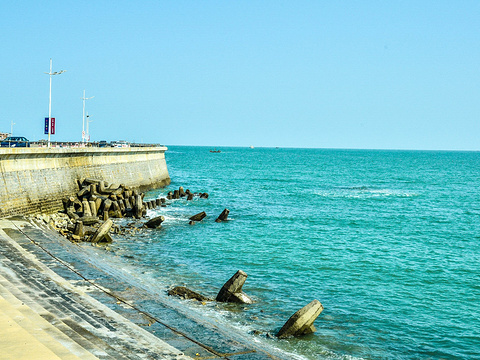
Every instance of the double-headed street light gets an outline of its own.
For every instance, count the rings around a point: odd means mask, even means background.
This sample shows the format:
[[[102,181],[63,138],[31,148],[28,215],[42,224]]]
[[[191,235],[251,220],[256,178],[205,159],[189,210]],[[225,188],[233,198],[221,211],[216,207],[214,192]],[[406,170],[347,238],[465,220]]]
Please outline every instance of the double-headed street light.
[[[55,75],[59,75],[65,72],[67,70],[61,70],[57,72],[52,72],[52,59],[50,59],[50,70],[47,74],[47,72],[44,73],[49,75],[50,81],[49,101],[49,109],[48,128],[48,147],[50,147],[50,143],[51,125],[51,98],[52,80],[52,76]]]

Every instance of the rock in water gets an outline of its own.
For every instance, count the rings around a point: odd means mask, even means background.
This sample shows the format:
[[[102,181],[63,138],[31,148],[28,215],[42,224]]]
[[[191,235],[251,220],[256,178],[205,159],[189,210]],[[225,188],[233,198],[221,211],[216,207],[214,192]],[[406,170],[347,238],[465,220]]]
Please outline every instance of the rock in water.
[[[162,222],[165,220],[164,216],[159,216],[152,219],[151,219],[144,224],[149,228],[156,228],[160,227]]]
[[[173,199],[179,199],[180,197],[180,195],[179,190],[174,190],[173,197]]]
[[[242,270],[238,270],[236,274],[229,279],[224,285],[219,292],[215,300],[221,302],[225,302],[242,303],[249,304],[253,303],[253,300],[249,298],[246,294],[242,292],[242,288],[247,278],[247,274]]]
[[[184,189],[181,185],[179,188],[179,196],[181,197],[185,197],[186,195],[184,191]]]
[[[313,301],[292,315],[289,319],[280,330],[277,335],[278,338],[285,338],[293,336],[299,336],[315,332],[316,330],[313,323],[320,313],[322,312],[323,308],[322,304],[317,300],[313,300]]]
[[[229,213],[229,211],[228,209],[224,209],[222,212],[215,221],[215,222],[220,223],[218,222],[226,221],[228,217]]]
[[[137,195],[135,198],[135,201],[133,205],[134,209],[135,218],[140,219],[142,216],[143,203],[142,200],[141,195]]]
[[[178,296],[183,298],[186,299],[192,299],[200,301],[210,301],[212,300],[208,298],[185,287],[181,286],[177,286],[172,289],[168,290],[168,295]]]
[[[113,224],[113,221],[110,219],[108,219],[101,225],[93,236],[91,242],[93,243],[97,243],[103,240],[104,236],[109,232]]]
[[[200,212],[202,213],[199,213],[189,218],[189,220],[196,221],[200,221],[202,220],[207,216],[205,212]]]

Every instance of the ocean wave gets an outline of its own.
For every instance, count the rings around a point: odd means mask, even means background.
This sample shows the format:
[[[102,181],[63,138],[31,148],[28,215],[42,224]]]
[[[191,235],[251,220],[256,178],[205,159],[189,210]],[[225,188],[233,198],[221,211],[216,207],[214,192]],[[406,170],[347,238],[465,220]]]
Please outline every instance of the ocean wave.
[[[419,196],[419,193],[412,191],[399,190],[387,189],[379,189],[371,188],[364,186],[360,186],[358,187],[340,187],[335,189],[325,190],[318,190],[312,191],[315,195],[328,198],[357,198],[361,199],[380,198],[395,197],[402,198]]]

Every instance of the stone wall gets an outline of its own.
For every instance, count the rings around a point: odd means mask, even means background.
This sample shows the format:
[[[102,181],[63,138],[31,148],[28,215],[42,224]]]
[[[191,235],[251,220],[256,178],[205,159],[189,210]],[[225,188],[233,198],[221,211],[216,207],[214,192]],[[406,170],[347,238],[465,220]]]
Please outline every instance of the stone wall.
[[[95,178],[103,180],[109,183],[123,184],[127,186],[138,188],[143,191],[168,185],[170,181],[165,159],[166,147],[157,147],[135,148],[0,148],[0,217],[19,214],[51,213],[62,209],[61,198],[79,191],[75,180],[83,178]]]

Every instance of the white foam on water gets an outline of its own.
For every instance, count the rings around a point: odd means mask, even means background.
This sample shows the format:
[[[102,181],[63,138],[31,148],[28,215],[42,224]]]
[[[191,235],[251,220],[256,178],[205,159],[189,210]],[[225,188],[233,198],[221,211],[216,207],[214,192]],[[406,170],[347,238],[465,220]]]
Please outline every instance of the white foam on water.
[[[400,198],[405,197],[412,197],[419,196],[419,194],[413,191],[404,191],[388,189],[372,189],[364,187],[354,187],[352,188],[342,188],[330,190],[314,190],[313,193],[315,195],[327,198],[354,198],[360,199],[381,198],[396,197]]]

